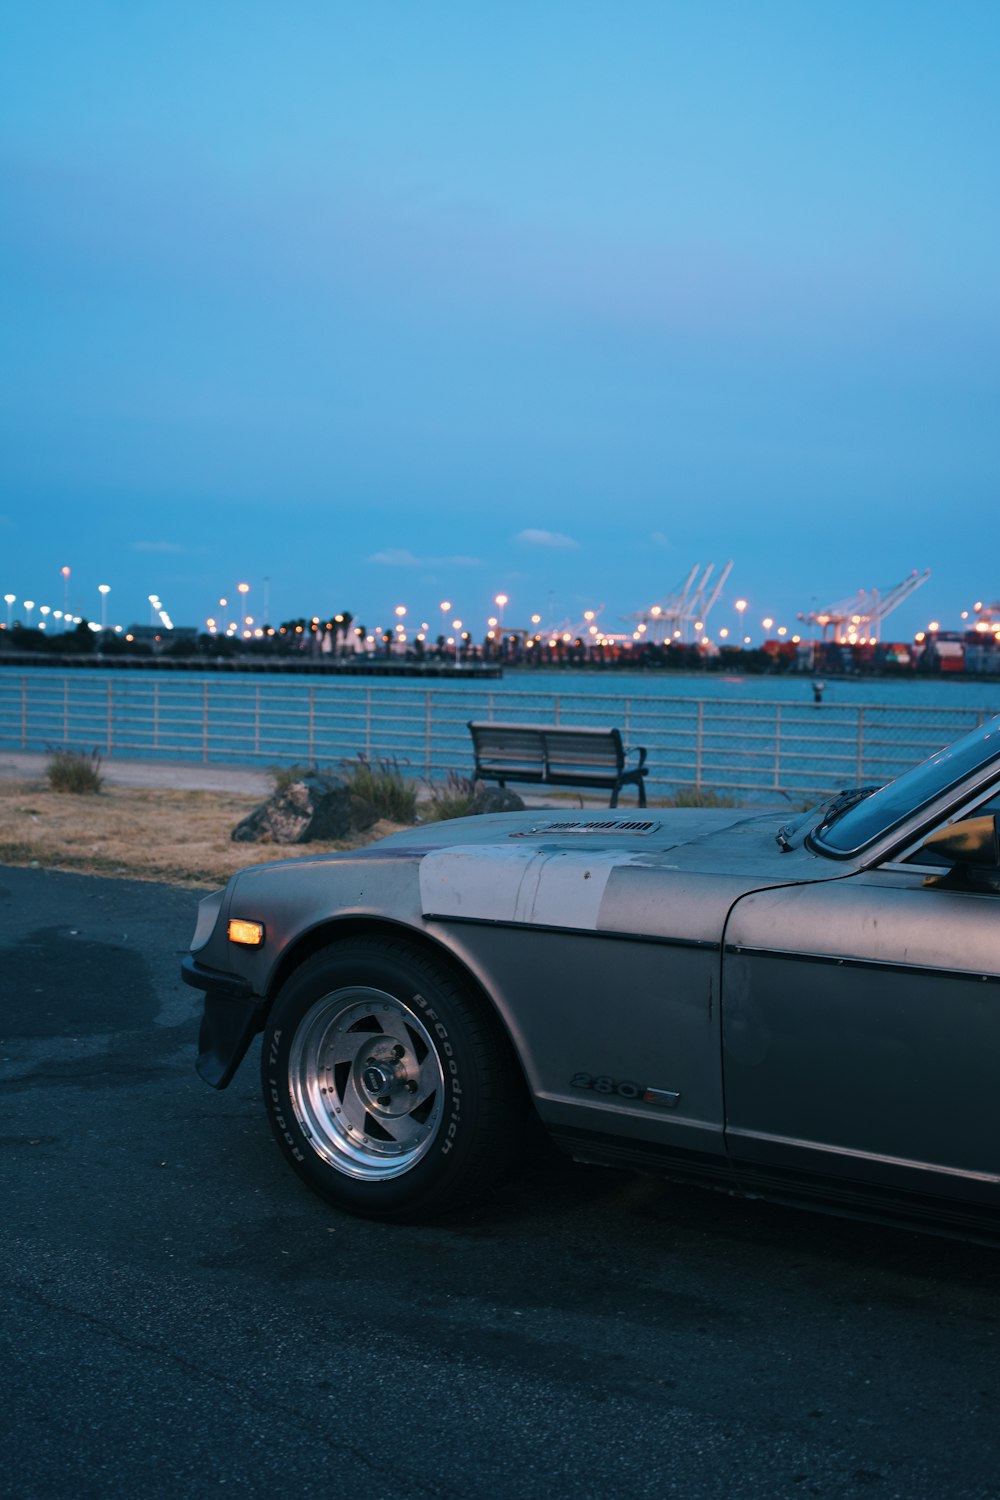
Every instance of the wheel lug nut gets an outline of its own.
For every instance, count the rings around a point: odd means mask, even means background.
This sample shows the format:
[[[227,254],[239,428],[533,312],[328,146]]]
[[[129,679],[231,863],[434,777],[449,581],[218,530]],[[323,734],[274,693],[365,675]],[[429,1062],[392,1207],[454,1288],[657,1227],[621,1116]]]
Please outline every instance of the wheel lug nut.
[[[391,1098],[387,1095],[378,1096],[377,1102],[381,1107],[386,1108],[391,1104]]]
[[[401,1045],[398,1044],[394,1046],[392,1054],[394,1060],[399,1061],[405,1054],[405,1048]]]
[[[417,1091],[417,1085],[415,1081],[409,1079],[405,1086],[408,1092],[412,1094]]]

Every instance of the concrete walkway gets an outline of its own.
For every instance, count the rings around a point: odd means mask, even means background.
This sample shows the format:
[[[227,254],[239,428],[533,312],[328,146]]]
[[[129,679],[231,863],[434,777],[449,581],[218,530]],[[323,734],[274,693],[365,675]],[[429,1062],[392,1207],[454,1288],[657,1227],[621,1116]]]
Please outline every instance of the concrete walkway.
[[[237,766],[154,760],[137,760],[105,758],[101,760],[100,773],[107,784],[135,787],[241,792],[262,797],[269,796],[274,788],[273,778],[266,772]],[[45,779],[49,757],[47,753],[11,752],[0,751],[0,778]]]
[[[106,784],[143,788],[168,788],[243,793],[265,799],[274,792],[274,781],[271,773],[236,765],[150,760],[103,758],[99,769]],[[516,789],[528,808],[555,807],[571,813],[575,810],[607,810],[607,800],[594,793],[555,792],[533,793],[526,786]],[[48,753],[8,752],[0,750],[0,779],[45,780]],[[749,812],[775,812],[775,804],[747,803],[742,810]],[[634,795],[619,807],[615,816],[626,816],[636,811]],[[421,781],[417,797],[426,797],[426,788]]]
[[[106,784],[144,788],[168,788],[246,793],[264,799],[274,792],[274,780],[270,773],[233,765],[157,760],[135,760],[105,757],[101,760],[100,773]],[[49,754],[40,752],[0,752],[0,778],[45,780]],[[554,806],[592,809],[606,807],[606,801],[592,795],[561,794],[533,795],[525,790],[520,792],[527,807]],[[422,782],[417,796],[427,795]]]

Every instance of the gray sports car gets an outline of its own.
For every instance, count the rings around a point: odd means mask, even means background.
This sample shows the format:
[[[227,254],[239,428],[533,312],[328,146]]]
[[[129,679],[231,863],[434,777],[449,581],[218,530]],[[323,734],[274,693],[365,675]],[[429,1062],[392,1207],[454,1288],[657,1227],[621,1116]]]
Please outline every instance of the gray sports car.
[[[973,1234],[1000,1229],[1000,717],[883,787],[848,790],[793,821],[732,809],[661,809],[580,817],[546,809],[421,826],[354,853],[260,864],[203,900],[183,977],[206,992],[197,1069],[212,1086],[224,1088],[261,1030],[264,1101],[279,1145],[304,1181],[343,1209],[386,1219],[426,1216],[487,1190],[540,1123],[573,1158],[650,1168],[725,1189]]]

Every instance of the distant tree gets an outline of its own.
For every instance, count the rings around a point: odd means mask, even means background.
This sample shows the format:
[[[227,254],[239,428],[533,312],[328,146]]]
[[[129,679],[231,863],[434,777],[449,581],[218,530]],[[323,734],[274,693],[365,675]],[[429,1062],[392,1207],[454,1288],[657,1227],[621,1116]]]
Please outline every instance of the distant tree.
[[[73,631],[65,633],[62,637],[62,649],[70,652],[82,654],[90,654],[97,651],[97,633],[91,629],[89,620],[83,618]]]

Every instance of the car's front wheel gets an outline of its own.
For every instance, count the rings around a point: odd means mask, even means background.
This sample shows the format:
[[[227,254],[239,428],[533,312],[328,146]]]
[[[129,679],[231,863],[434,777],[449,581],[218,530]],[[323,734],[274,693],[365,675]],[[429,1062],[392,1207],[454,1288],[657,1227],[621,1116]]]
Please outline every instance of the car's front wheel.
[[[371,938],[336,942],[297,969],[274,1001],[263,1040],[262,1069],[265,1102],[275,1136],[294,1169],[315,1190],[344,1209],[381,1218],[406,1218],[445,1210],[476,1197],[498,1178],[517,1146],[525,1113],[523,1086],[496,1017],[443,966],[396,940]]]

